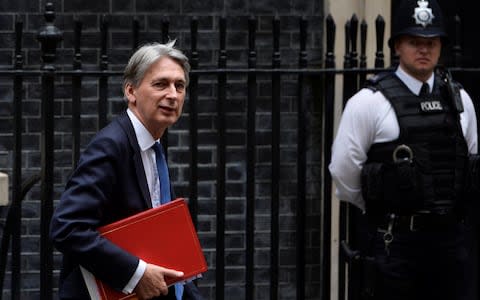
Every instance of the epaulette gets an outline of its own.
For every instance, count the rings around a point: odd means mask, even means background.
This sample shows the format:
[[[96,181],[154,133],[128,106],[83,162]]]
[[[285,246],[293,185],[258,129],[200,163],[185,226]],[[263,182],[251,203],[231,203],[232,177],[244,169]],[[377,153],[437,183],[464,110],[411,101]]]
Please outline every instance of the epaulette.
[[[463,87],[460,83],[452,79],[451,73],[450,73],[449,69],[442,66],[437,66],[435,71],[438,76],[436,78],[442,82],[446,87],[448,95],[452,102],[455,108],[458,113],[462,113],[464,110],[463,103],[461,97],[460,91]]]
[[[451,81],[453,87],[459,91],[462,89],[464,89],[463,85],[459,82],[454,80]],[[442,85],[443,84],[446,84],[445,80],[441,80]]]
[[[375,92],[378,91],[378,83],[384,79],[392,74],[391,72],[380,72],[382,73],[375,74],[375,75],[368,78],[365,83],[364,87],[370,89]]]
[[[454,85],[460,90],[460,89],[464,89],[463,85],[460,83],[454,80],[453,81]]]
[[[463,85],[459,82],[452,78],[450,73],[447,68],[441,65],[437,65],[435,69],[436,75],[444,82],[448,81],[446,79],[447,75],[449,75],[449,79],[455,88],[462,89],[464,89]]]

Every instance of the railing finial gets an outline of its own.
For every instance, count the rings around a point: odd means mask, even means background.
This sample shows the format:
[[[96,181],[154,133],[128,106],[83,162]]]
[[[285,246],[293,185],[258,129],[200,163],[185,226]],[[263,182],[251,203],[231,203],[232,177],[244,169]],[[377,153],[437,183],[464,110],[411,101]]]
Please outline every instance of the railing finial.
[[[45,11],[44,15],[47,22],[48,23],[53,23],[55,18],[55,16],[54,7],[52,2],[47,2],[45,6]]]
[[[39,31],[37,36],[37,40],[41,43],[43,66],[44,69],[53,68],[53,63],[55,60],[57,43],[62,40],[62,32],[54,25],[55,15],[53,3],[49,2],[45,6],[45,12],[44,14],[46,22],[45,26],[41,27]]]

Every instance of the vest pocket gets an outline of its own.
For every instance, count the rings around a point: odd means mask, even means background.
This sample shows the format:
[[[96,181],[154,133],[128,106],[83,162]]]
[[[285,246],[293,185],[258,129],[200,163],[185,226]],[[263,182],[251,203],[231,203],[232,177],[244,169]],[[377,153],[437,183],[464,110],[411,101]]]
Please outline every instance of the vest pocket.
[[[362,195],[365,201],[367,213],[380,216],[386,213],[408,214],[414,212],[422,207],[422,178],[418,166],[414,163],[408,161],[394,164],[374,163],[369,163],[364,166],[361,173]]]

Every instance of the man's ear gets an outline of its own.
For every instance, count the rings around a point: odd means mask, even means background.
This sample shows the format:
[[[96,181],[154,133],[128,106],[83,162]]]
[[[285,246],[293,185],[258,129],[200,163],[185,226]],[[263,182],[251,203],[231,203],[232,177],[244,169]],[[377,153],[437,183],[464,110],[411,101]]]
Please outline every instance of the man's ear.
[[[135,90],[132,84],[130,83],[126,83],[124,87],[124,93],[126,100],[127,98],[128,103],[134,103],[136,100],[135,94]]]
[[[399,37],[398,37],[394,40],[393,47],[395,55],[399,56],[398,55],[398,50],[400,43],[400,42],[403,37],[401,36]]]

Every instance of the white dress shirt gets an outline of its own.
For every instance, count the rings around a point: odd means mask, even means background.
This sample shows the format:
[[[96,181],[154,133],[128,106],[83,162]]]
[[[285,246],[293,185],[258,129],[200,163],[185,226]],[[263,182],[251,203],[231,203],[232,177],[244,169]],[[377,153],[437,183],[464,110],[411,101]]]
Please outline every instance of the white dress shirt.
[[[342,115],[338,130],[332,148],[332,156],[329,169],[336,186],[336,196],[340,199],[351,203],[364,210],[365,204],[361,194],[361,187],[360,176],[362,168],[367,159],[367,154],[372,144],[392,141],[398,138],[400,131],[396,115],[390,103],[381,92],[375,92],[367,88],[363,88],[348,100]],[[467,143],[469,154],[477,154],[477,122],[474,107],[470,97],[463,88],[460,92],[464,110],[459,116],[463,134]],[[396,75],[400,78],[413,93],[418,95],[422,86],[422,82],[409,75],[399,67],[396,71]],[[431,91],[434,81],[434,74],[427,81]]]
[[[160,205],[160,186],[157,168],[156,165],[155,153],[152,147],[156,141],[145,127],[130,109],[127,109],[127,113],[133,126],[139,146],[148,186],[152,202],[152,207],[156,207]],[[146,267],[146,263],[141,259],[134,274],[123,290],[124,293],[128,294],[132,292],[145,272]]]

